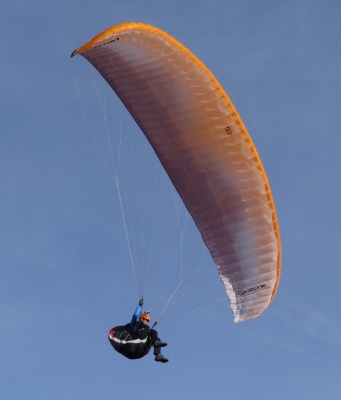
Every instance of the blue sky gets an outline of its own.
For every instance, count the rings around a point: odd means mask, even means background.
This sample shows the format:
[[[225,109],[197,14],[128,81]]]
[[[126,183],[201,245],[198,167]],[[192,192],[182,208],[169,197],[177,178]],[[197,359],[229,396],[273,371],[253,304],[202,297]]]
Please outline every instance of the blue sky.
[[[182,1],[63,1],[13,1],[1,6],[1,34],[0,205],[0,317],[0,397],[5,400],[30,399],[96,399],[112,397],[150,399],[288,399],[336,399],[341,391],[340,374],[341,327],[340,308],[340,184],[341,66],[340,37],[341,6],[339,1],[290,1],[283,2],[242,0]],[[89,125],[104,153],[104,119],[98,108],[106,100],[112,133],[134,134],[140,150],[136,170],[152,156],[134,124],[93,68],[82,57],[70,58],[71,52],[105,28],[126,21],[140,21],[158,26],[186,45],[210,68],[234,102],[255,143],[269,177],[278,213],[283,247],[282,278],[275,301],[258,319],[235,325],[226,302],[221,300],[223,288],[206,254],[202,261],[203,247],[190,220],[179,246],[179,229],[174,222],[176,216],[157,210],[152,218],[166,220],[150,238],[135,235],[133,220],[128,220],[131,243],[139,241],[132,251],[147,249],[154,263],[145,305],[155,312],[167,296],[162,277],[171,265],[202,265],[200,274],[167,310],[168,316],[157,327],[162,338],[170,344],[164,351],[170,362],[162,366],[150,356],[138,361],[128,361],[112,350],[107,340],[108,330],[115,325],[128,322],[138,299],[114,184],[89,134]],[[161,178],[165,205],[174,211],[174,193],[165,179]],[[130,186],[122,187],[128,209]],[[181,228],[187,222],[180,208]],[[180,261],[181,244],[184,251]]]

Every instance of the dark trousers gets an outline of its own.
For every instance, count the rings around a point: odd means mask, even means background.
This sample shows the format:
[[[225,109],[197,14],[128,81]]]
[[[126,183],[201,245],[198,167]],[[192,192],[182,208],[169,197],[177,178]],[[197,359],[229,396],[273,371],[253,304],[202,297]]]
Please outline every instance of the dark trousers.
[[[160,341],[160,338],[158,336],[158,332],[156,330],[152,329],[150,329],[150,335],[152,344],[156,341]]]
[[[152,329],[150,329],[150,335],[152,344],[154,347],[154,355],[157,355],[161,353],[161,347],[159,346],[154,346],[154,342],[159,341],[161,341],[159,337],[158,336],[158,332],[156,330]]]

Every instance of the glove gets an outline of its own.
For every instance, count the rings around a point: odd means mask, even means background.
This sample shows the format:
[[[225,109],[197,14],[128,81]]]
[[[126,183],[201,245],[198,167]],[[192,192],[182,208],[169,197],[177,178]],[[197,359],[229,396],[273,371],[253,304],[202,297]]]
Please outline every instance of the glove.
[[[139,301],[139,306],[143,306],[144,302],[142,297]]]

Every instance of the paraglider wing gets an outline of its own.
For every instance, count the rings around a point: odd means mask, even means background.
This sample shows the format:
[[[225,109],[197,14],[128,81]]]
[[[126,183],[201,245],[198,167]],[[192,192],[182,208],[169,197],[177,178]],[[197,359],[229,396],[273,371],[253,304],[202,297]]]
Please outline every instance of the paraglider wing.
[[[118,326],[111,329],[108,336],[109,341],[115,350],[124,356],[130,359],[138,359],[143,357],[149,353],[151,346],[151,341],[149,336],[143,339],[135,338],[129,331],[126,326]]]
[[[235,322],[251,319],[262,313],[274,298],[279,283],[281,255],[280,238],[275,208],[267,177],[254,145],[244,125],[231,101],[211,72],[185,47],[166,33],[156,27],[139,23],[125,23],[110,28],[95,37],[71,55],[81,54],[99,71],[120,98],[146,136],[196,224],[215,263],[228,295]]]

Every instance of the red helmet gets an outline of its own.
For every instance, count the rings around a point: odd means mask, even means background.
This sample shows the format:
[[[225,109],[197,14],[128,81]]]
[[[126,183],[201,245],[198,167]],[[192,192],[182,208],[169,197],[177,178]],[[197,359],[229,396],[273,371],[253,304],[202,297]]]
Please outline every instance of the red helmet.
[[[150,317],[149,313],[145,312],[143,312],[142,314],[141,312],[140,319],[144,319],[148,321],[150,321]]]

